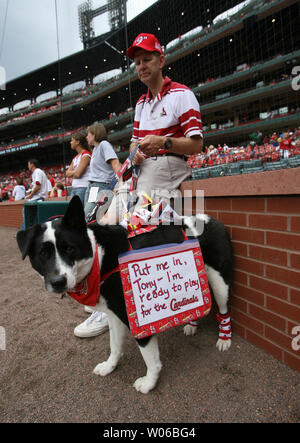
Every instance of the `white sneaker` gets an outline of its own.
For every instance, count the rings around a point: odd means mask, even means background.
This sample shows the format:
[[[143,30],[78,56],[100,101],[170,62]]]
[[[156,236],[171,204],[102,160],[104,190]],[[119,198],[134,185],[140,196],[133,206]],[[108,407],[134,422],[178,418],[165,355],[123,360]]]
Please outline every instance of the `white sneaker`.
[[[105,332],[109,329],[108,323],[108,319],[106,314],[98,311],[94,311],[90,317],[80,324],[74,329],[74,335],[81,338],[91,337],[99,335]]]

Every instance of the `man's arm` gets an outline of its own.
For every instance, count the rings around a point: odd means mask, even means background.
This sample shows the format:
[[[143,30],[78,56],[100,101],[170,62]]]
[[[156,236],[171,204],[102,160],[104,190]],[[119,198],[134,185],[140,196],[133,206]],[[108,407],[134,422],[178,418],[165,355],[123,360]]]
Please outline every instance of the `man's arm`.
[[[34,187],[30,193],[27,197],[27,199],[31,199],[40,189],[41,188],[41,184],[38,182],[37,181]]]
[[[167,151],[171,153],[182,154],[182,155],[186,154],[188,155],[202,152],[203,148],[203,139],[199,135],[190,137],[171,138],[172,143],[172,147]],[[139,149],[147,156],[155,156],[158,150],[165,149],[165,144],[167,137],[165,136],[147,135],[140,143]]]

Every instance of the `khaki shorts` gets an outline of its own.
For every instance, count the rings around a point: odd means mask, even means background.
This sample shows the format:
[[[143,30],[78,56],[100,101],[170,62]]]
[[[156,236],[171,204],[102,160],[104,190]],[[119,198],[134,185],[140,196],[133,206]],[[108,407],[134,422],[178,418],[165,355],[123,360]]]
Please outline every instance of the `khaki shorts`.
[[[179,157],[173,156],[163,156],[165,157],[149,158],[145,160],[140,167],[140,172],[137,184],[137,193],[140,194],[145,191],[149,196],[155,189],[159,193],[163,191],[167,191],[170,192],[178,189],[183,181],[187,179],[191,175],[191,171],[186,162]]]

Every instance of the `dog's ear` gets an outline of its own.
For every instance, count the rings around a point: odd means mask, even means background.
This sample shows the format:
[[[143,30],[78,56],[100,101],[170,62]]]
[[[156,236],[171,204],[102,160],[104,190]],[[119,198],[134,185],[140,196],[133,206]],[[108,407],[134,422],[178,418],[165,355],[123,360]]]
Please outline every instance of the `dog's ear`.
[[[80,196],[75,195],[70,201],[67,208],[66,212],[62,220],[62,225],[63,225],[67,228],[76,229],[83,230],[81,229],[86,229],[86,223],[85,216],[82,203],[79,197]]]
[[[35,239],[38,234],[43,232],[43,227],[39,224],[31,227],[25,230],[19,231],[17,233],[16,237],[19,248],[22,254],[22,259],[24,260],[26,256],[30,254],[30,248],[31,250],[33,244],[33,240]]]

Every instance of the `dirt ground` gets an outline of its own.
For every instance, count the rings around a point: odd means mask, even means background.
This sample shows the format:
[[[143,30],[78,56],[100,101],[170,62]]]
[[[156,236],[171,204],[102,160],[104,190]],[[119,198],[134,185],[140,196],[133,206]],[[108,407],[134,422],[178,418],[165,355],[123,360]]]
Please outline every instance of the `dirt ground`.
[[[145,365],[133,338],[127,335],[124,355],[118,367],[112,374],[102,378],[92,373],[93,368],[109,356],[109,334],[87,339],[76,338],[73,334],[74,327],[88,316],[74,300],[46,293],[41,279],[33,270],[28,259],[22,261],[14,236],[17,230],[0,227],[1,286],[0,291],[0,325],[6,334],[6,350],[0,350],[0,422],[43,423],[47,422],[66,423],[76,422],[87,423],[179,423],[232,422],[299,422],[300,417],[299,398],[299,374],[241,338],[237,335],[233,335],[233,343],[229,352],[221,353],[216,349],[217,325],[213,315],[203,319],[195,337],[184,337],[181,327],[168,330],[159,337],[161,359],[163,367],[157,387],[147,395],[137,393],[133,387],[135,379],[146,373]]]

